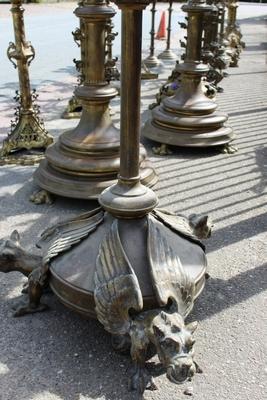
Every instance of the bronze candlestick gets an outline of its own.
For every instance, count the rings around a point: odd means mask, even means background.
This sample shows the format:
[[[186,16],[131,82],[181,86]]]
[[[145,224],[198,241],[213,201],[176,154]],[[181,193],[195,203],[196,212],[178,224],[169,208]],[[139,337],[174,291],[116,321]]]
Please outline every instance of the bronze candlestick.
[[[177,59],[177,57],[175,53],[170,49],[171,41],[171,32],[172,14],[173,10],[172,6],[173,4],[173,0],[169,1],[168,16],[167,36],[166,44],[166,48],[163,52],[158,55],[159,59],[168,60],[172,60]]]
[[[245,47],[245,43],[242,40],[242,35],[239,26],[236,21],[237,9],[239,5],[237,0],[228,0],[227,3],[228,13],[228,17],[227,26],[225,32],[225,38],[228,40],[230,49],[232,50],[232,60],[229,67],[238,67],[238,63],[240,56],[240,54]]]
[[[152,118],[147,121],[143,129],[144,136],[161,143],[166,147],[166,144],[189,147],[201,147],[221,145],[225,145],[233,140],[233,132],[231,128],[224,125],[228,115],[215,112],[217,105],[210,99],[206,97],[204,91],[203,78],[209,70],[209,67],[201,62],[202,39],[203,27],[203,16],[212,9],[212,6],[206,4],[204,0],[191,0],[187,4],[182,6],[183,11],[188,12],[187,42],[185,58],[184,62],[176,67],[181,73],[181,85],[174,96],[165,98],[160,105],[152,110]]]
[[[18,70],[20,93],[17,90],[15,99],[19,104],[15,113],[15,120],[11,124],[11,131],[7,138],[3,141],[3,145],[0,151],[0,164],[10,163],[21,164],[39,162],[43,157],[42,150],[54,141],[45,129],[42,121],[39,116],[39,107],[34,103],[38,96],[35,90],[31,92],[29,76],[29,66],[35,56],[35,51],[30,42],[26,41],[25,34],[22,0],[11,0],[12,6],[11,10],[15,37],[15,43],[10,42],[7,52],[7,56],[14,66]],[[14,155],[15,152],[23,149],[29,150],[36,149],[31,153]],[[39,148],[39,152],[35,151]]]
[[[151,22],[150,41],[150,53],[148,57],[144,60],[144,63],[146,67],[156,67],[160,65],[162,63],[161,62],[154,53],[155,47],[154,42],[155,44],[155,15],[157,11],[156,8],[156,0],[155,0],[152,2],[151,11]]]
[[[105,50],[106,24],[115,14],[114,9],[103,0],[86,0],[77,7],[75,14],[81,20],[82,36],[81,46],[82,50],[82,67],[84,78],[83,84],[75,89],[75,95],[82,104],[83,109],[81,118],[77,127],[62,134],[55,145],[51,146],[46,152],[44,160],[34,174],[34,180],[41,188],[50,193],[73,198],[88,199],[96,199],[104,188],[108,187],[111,183],[116,181],[120,162],[119,158],[120,146],[119,130],[112,123],[109,110],[109,101],[117,95],[117,90],[108,84],[105,77]],[[141,171],[142,182],[150,186],[158,180],[154,170],[146,158],[146,152],[142,145],[139,160]],[[42,191],[32,195],[31,200],[39,204],[47,198],[47,193]]]
[[[43,263],[29,256],[27,268],[20,262],[8,266],[0,264],[2,272],[8,272],[15,268],[29,277],[29,302],[16,311],[17,316],[32,312],[43,311],[46,306],[40,303],[43,286],[48,283],[52,289],[64,304],[87,316],[97,317],[107,331],[113,335],[113,347],[119,351],[130,350],[135,369],[130,381],[130,390],[136,390],[140,396],[146,388],[157,389],[152,379],[145,367],[148,345],[153,344],[166,371],[167,376],[173,383],[181,383],[191,378],[198,369],[194,359],[194,345],[193,334],[197,326],[196,322],[186,324],[185,319],[192,309],[195,299],[203,289],[205,281],[206,259],[204,248],[198,238],[209,236],[210,231],[206,216],[198,219],[195,215],[188,219],[184,216],[171,214],[165,210],[155,209],[158,201],[154,192],[140,182],[139,167],[141,50],[142,36],[142,11],[149,2],[139,1],[126,2],[122,0],[116,2],[122,11],[122,59],[121,82],[121,142],[120,171],[117,183],[104,190],[99,200],[102,207],[49,229],[44,233],[39,244],[44,250]],[[9,240],[1,244],[2,251],[0,257],[11,247],[16,248],[15,241],[19,242],[18,234],[14,232]]]

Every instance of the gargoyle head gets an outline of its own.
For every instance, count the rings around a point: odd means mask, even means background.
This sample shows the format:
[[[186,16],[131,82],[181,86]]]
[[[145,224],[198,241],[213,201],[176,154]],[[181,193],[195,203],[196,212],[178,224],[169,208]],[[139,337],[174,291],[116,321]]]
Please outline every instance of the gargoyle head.
[[[182,316],[176,312],[171,314],[161,311],[159,315],[153,319],[153,328],[154,338],[153,342],[156,347],[159,358],[162,364],[166,367],[168,379],[177,384],[182,383],[195,374],[196,370],[195,364],[193,358],[194,355],[193,348],[194,343],[193,334],[197,326],[197,322],[193,322],[185,326]]]
[[[6,273],[16,269],[16,264],[19,257],[23,256],[24,252],[20,245],[20,239],[19,234],[16,230],[14,231],[13,231],[9,239],[6,240],[2,239],[0,241],[0,271]]]

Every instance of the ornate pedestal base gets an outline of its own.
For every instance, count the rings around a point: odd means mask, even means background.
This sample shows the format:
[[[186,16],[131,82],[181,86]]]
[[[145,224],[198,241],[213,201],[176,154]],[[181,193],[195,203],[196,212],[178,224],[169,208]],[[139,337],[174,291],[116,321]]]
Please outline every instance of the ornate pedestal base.
[[[28,300],[17,309],[15,316],[47,310],[47,306],[40,301],[44,289],[48,283],[63,304],[87,317],[98,318],[107,330],[113,333],[113,347],[120,351],[131,348],[131,353],[135,366],[135,371],[130,381],[130,390],[136,390],[142,394],[146,388],[156,389],[153,379],[145,368],[148,344],[153,343],[166,372],[168,379],[175,383],[181,383],[192,377],[197,370],[197,365],[194,360],[193,346],[194,342],[192,336],[197,326],[196,322],[186,325],[184,320],[191,310],[205,283],[206,259],[203,246],[198,237],[207,237],[210,233],[206,217],[198,218],[194,215],[189,219],[158,209],[140,218],[134,219],[118,219],[99,208],[71,220],[58,224],[44,232],[38,245],[43,251],[43,258],[26,253],[20,246],[18,232],[13,232],[10,239],[1,243],[0,264],[0,271],[7,273],[16,270],[29,277]],[[11,251],[13,256],[13,264],[6,265],[3,261]],[[170,346],[168,339],[170,334],[174,347]],[[184,347],[178,345],[182,342]]]
[[[26,112],[21,111],[13,125],[15,127],[4,141],[0,153],[0,165],[8,164],[27,165],[38,163],[44,158],[44,151],[47,146],[53,142],[53,139],[44,128],[38,117],[34,111],[29,110]]]
[[[107,149],[103,152],[94,152],[92,157],[89,150],[87,154],[81,151],[80,153],[67,148],[61,144],[59,140],[56,144],[48,149],[46,153],[46,159],[42,161],[34,174],[34,180],[38,186],[50,193],[66,197],[82,199],[97,199],[102,191],[110,185],[116,182],[120,164],[119,159],[119,145],[115,146],[109,150]],[[148,186],[152,186],[157,182],[158,178],[151,164],[146,158],[146,151],[142,146],[140,157],[140,167],[141,179],[143,183]],[[34,196],[31,200],[35,202]],[[38,204],[42,203],[38,200]]]

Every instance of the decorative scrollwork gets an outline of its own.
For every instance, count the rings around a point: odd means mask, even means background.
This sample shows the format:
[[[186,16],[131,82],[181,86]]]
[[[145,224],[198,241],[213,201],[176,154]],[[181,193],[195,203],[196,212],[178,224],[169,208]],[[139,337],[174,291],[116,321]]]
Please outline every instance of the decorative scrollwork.
[[[10,61],[13,65],[15,69],[17,68],[17,64],[13,61],[13,59],[17,60],[17,50],[16,45],[12,42],[10,42],[7,50],[7,56]]]

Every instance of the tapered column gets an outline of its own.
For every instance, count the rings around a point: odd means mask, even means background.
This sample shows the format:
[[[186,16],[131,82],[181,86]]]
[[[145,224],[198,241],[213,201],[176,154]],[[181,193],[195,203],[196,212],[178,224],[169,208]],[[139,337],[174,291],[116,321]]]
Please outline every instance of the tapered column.
[[[69,197],[80,198],[97,198],[104,188],[108,187],[112,182],[116,180],[120,164],[119,156],[120,148],[120,136],[119,131],[113,124],[110,117],[109,106],[110,100],[116,96],[117,92],[115,88],[110,86],[106,80],[105,60],[106,56],[106,25],[115,14],[114,9],[103,0],[85,0],[75,11],[75,15],[81,20],[82,34],[81,54],[82,58],[83,84],[75,89],[75,95],[81,103],[83,109],[80,121],[76,128],[63,133],[56,144],[48,149],[46,153],[46,158],[35,173],[35,180],[40,187],[52,193]],[[145,184],[151,185],[155,183],[157,179],[153,169],[146,159],[146,150],[141,146],[140,156],[137,161],[141,166],[141,178]]]
[[[0,151],[0,163],[23,163],[27,160],[32,162],[41,160],[39,159],[44,157],[37,154],[30,154],[15,158],[10,154],[22,149],[43,149],[52,143],[53,139],[48,134],[44,128],[43,122],[39,117],[39,107],[34,103],[38,96],[35,90],[31,92],[29,73],[29,67],[35,56],[35,51],[30,42],[26,41],[24,23],[24,10],[22,6],[22,0],[12,0],[12,6],[11,10],[13,21],[15,39],[15,43],[10,42],[7,52],[7,56],[14,66],[18,70],[19,84],[20,90],[16,92],[15,100],[17,100],[19,104],[16,110],[15,119],[11,124],[11,131],[7,138],[4,140],[2,148]]]
[[[139,145],[140,139],[140,107],[141,89],[140,85],[141,79],[141,62],[142,40],[142,14],[143,4],[137,5],[132,9],[128,4],[122,6],[122,39],[121,54],[123,55],[121,64],[121,146],[119,178],[118,182],[101,193],[99,200],[100,204],[109,212],[116,217],[129,219],[144,216],[156,206],[157,202],[157,198],[153,191],[141,184],[139,167],[140,149]],[[134,64],[131,60],[135,60]]]
[[[163,99],[161,105],[153,109],[152,114],[152,118],[147,121],[143,130],[143,135],[160,143],[191,147],[200,147],[222,145],[230,142],[233,138],[232,128],[224,126],[224,124],[228,118],[226,114],[216,112],[217,105],[211,100],[206,97],[204,91],[203,78],[209,70],[209,67],[201,62],[202,54],[203,19],[206,12],[210,12],[213,7],[206,4],[204,0],[192,0],[182,7],[183,11],[188,12],[187,43],[184,63],[177,66],[177,70],[181,72],[181,85],[174,96]]]

